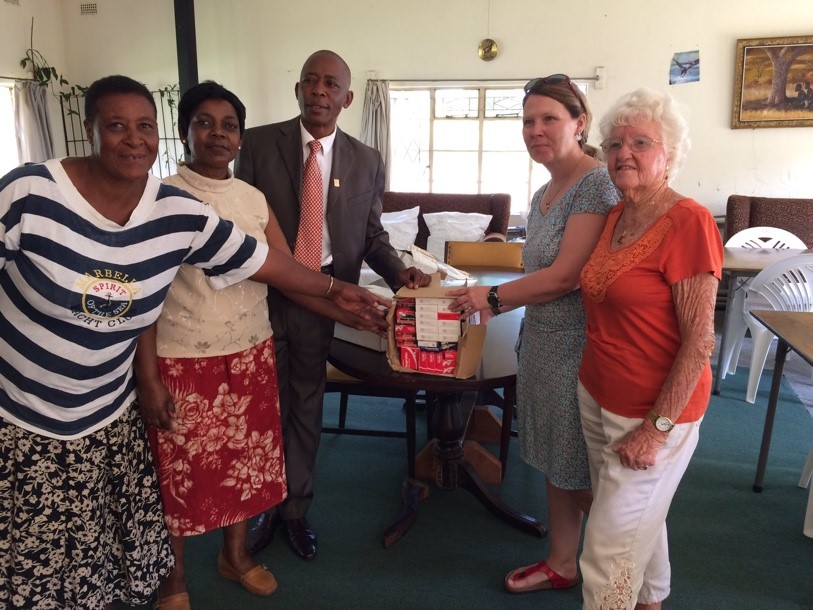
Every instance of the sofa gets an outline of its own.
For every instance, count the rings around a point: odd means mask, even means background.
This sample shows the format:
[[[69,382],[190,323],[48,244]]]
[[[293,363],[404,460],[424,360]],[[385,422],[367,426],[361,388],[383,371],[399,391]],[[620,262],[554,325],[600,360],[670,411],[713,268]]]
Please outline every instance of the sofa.
[[[760,197],[739,195],[730,195],[727,201],[726,214],[725,241],[738,232],[749,227],[768,226],[786,230],[794,234],[804,241],[808,248],[813,248],[813,199],[777,198]]]
[[[488,194],[463,194],[417,193],[389,191],[384,193],[382,203],[383,207],[382,212],[386,214],[419,207],[418,222],[418,232],[414,244],[426,250],[430,232],[423,214],[441,212],[451,212],[474,213],[491,215],[492,219],[485,232],[484,240],[496,240],[505,241],[509,224],[511,201],[510,195],[502,193]]]
[[[391,243],[407,263],[411,264],[407,254],[413,244],[431,253],[440,261],[444,261],[446,242],[459,241],[506,241],[510,215],[511,198],[509,194],[446,194],[385,191],[382,200],[382,226],[388,231]],[[365,264],[361,269],[360,285],[380,284],[382,279]]]

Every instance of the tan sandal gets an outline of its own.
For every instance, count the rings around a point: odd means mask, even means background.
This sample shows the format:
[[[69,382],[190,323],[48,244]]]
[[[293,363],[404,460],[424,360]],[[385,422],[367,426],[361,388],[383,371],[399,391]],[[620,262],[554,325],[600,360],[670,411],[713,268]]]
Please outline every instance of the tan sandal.
[[[220,576],[230,580],[238,581],[246,590],[256,595],[263,596],[269,596],[277,590],[278,584],[273,574],[264,565],[258,565],[242,575],[230,564],[221,551],[218,557],[218,572]]]
[[[164,598],[159,598],[157,602],[153,605],[153,610],[191,610],[190,602],[188,593],[185,592],[174,594]]]

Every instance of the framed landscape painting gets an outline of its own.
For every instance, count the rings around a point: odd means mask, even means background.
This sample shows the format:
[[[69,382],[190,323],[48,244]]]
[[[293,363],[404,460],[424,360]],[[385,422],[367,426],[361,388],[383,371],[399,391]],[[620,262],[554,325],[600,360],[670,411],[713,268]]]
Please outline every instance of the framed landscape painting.
[[[731,128],[791,127],[813,127],[813,36],[796,36],[791,37],[742,39],[737,41],[734,97],[732,107]]]

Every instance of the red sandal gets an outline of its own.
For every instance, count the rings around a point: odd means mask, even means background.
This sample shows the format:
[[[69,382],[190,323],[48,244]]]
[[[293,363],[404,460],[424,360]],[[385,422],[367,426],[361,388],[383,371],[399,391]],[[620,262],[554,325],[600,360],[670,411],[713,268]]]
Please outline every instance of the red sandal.
[[[567,589],[575,587],[579,581],[578,576],[572,580],[567,579],[553,570],[547,564],[545,559],[536,564],[515,569],[508,573],[505,578],[504,583],[506,590],[512,593],[525,593],[535,591],[551,589]],[[513,583],[514,579],[524,579],[533,574],[540,571],[548,576],[548,580],[544,580],[532,585],[517,585]]]

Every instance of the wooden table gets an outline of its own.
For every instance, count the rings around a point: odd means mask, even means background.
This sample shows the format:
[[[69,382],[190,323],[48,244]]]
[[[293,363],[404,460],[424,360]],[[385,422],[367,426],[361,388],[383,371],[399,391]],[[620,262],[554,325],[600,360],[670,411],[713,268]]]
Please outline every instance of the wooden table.
[[[778,345],[776,351],[774,368],[756,473],[753,488],[753,492],[762,492],[767,460],[784,364],[788,351],[792,350],[801,356],[809,364],[813,365],[813,313],[804,312],[772,311],[755,310],[750,313],[778,338]]]
[[[403,486],[404,512],[384,534],[384,547],[391,546],[405,534],[416,520],[418,504],[429,496],[429,488],[421,479],[432,479],[442,489],[462,488],[472,493],[488,510],[508,523],[538,537],[544,537],[548,532],[541,522],[506,505],[484,485],[473,464],[485,449],[465,439],[478,392],[502,389],[504,394],[502,429],[503,439],[510,433],[514,403],[517,365],[514,347],[523,313],[523,309],[517,309],[489,320],[481,364],[476,375],[467,379],[412,373],[400,373],[392,370],[385,354],[339,340],[332,342],[329,360],[339,370],[388,391],[413,392],[425,391],[437,399],[432,420],[432,430],[435,437],[417,456],[415,465],[410,464],[409,475]],[[466,268],[477,278],[480,285],[496,285],[521,276],[522,272],[479,268]],[[501,464],[506,463],[508,442],[501,444]]]
[[[800,254],[812,252],[811,250],[799,249],[789,249],[724,247],[723,281],[727,282],[725,310],[717,363],[712,393],[719,396],[723,361],[726,345],[735,338],[726,336],[725,330],[727,326],[735,291],[740,288],[735,279],[745,277],[754,277],[762,270],[774,263]]]

